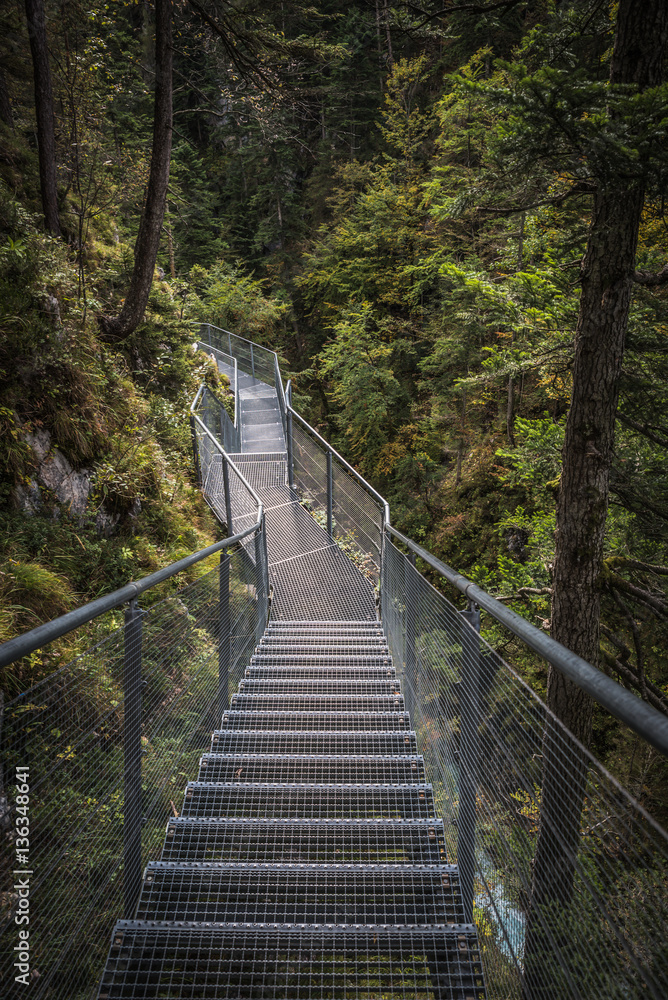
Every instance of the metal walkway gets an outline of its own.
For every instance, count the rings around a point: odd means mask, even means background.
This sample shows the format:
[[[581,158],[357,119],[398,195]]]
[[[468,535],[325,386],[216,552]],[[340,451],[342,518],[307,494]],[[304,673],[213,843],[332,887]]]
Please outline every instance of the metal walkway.
[[[274,588],[272,619],[298,621],[303,619],[342,620],[376,620],[373,584],[358,569],[305,507],[303,496],[288,486],[287,455],[276,389],[247,374],[238,373],[242,452],[229,456],[260,497],[265,509],[270,582]],[[231,379],[235,376],[232,367],[219,360],[219,369]]]
[[[392,1000],[483,1000],[485,993],[475,927],[465,921],[458,870],[447,862],[445,835],[385,637],[376,613],[373,584],[317,521],[296,489],[287,485],[287,457],[275,389],[245,374],[239,384],[242,451],[230,456],[262,500],[265,508],[269,573],[273,589],[271,620],[204,756],[196,780],[188,783],[180,814],[168,823],[161,860],[147,866],[135,919],[118,923],[99,995],[104,1000],[128,998],[249,998]]]

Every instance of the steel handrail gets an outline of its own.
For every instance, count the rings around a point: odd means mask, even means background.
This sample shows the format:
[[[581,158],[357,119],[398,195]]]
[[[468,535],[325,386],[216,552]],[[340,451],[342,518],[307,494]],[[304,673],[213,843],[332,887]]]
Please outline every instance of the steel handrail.
[[[234,412],[234,419],[233,423],[236,431],[238,427],[239,402],[238,397],[238,364],[237,360],[233,355],[229,354],[210,344],[207,344],[203,341],[197,341],[202,349],[207,349],[217,354],[229,359],[233,362],[232,366],[234,375],[233,378],[233,393],[235,405]]]
[[[384,523],[383,538],[386,532],[404,544],[408,549],[434,569],[469,600],[483,609],[588,694],[599,704],[662,753],[668,757],[668,718],[650,705],[636,696],[598,669],[516,613],[397,530],[391,525],[389,504],[338,452],[287,403],[289,412],[309,431],[325,450],[330,451],[354,478],[382,504]]]
[[[386,526],[389,533],[435,570],[468,599],[487,612],[588,694],[599,704],[631,728],[659,751],[668,756],[668,718],[623,687],[601,671],[516,613],[397,530],[389,522]]]
[[[214,554],[233,546],[258,530],[262,524],[260,520],[242,532],[213,544],[139,580],[128,584],[109,594],[97,599],[37,627],[0,645],[0,667],[3,667],[87,623],[105,612],[112,610],[136,598],[146,591]]]
[[[269,348],[263,345],[258,344],[228,330],[209,323],[203,323],[199,321],[193,321],[194,324],[200,327],[205,326],[212,328],[210,329],[218,330],[228,335],[267,352],[277,357],[277,352],[273,351]]]
[[[132,582],[117,590],[37,627],[0,645],[0,667],[3,667],[87,623],[100,615],[134,599],[149,589],[182,572],[206,558],[236,544],[262,528],[264,513],[263,504],[256,492],[194,410],[206,386],[202,383],[189,409],[192,417],[228,463],[257,504],[257,521],[243,531],[196,552],[136,582]]]
[[[288,403],[287,408],[292,415],[309,431],[326,450],[332,454],[337,460],[381,505],[383,509],[383,524],[389,525],[390,517],[389,504],[323,437],[309,425],[305,419]]]
[[[258,510],[258,520],[261,521],[264,510],[262,502],[254,489],[238,468],[229,455],[211,433],[197,413],[192,413],[194,420],[199,424],[201,428],[210,439],[223,458],[228,462],[237,476],[256,502]]]

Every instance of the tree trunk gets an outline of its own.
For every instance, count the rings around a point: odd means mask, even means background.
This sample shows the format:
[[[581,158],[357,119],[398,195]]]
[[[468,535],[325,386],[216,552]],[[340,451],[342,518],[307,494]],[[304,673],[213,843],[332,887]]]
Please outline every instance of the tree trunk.
[[[175,259],[173,235],[169,206],[167,202],[165,212],[167,219],[167,228],[168,248],[170,271],[170,275],[173,281],[176,279]]]
[[[59,220],[56,175],[56,157],[53,98],[46,32],[46,20],[43,0],[25,0],[28,30],[33,66],[41,196],[46,228],[55,235],[60,236],[61,232]]]
[[[13,129],[13,119],[12,108],[5,76],[2,66],[0,66],[0,119],[11,129]]]
[[[151,287],[165,212],[169,178],[172,138],[172,0],[155,0],[156,37],[154,119],[151,164],[146,198],[135,247],[134,266],[129,288],[120,314],[116,317],[97,317],[103,338],[110,342],[122,341],[133,332],[143,317]]]
[[[513,376],[510,375],[508,379],[507,392],[506,423],[506,428],[507,440],[511,447],[515,447],[514,428],[515,403],[514,382]]]
[[[600,600],[598,580],[602,564],[616,413],[640,219],[644,200],[644,182],[619,179],[597,187],[581,276],[582,290],[575,340],[572,399],[567,420],[560,493],[558,504],[551,635],[590,663],[598,663]],[[558,994],[557,981],[568,975],[566,957],[576,946],[563,911],[571,901],[582,810],[585,794],[587,761],[578,743],[566,737],[558,724],[547,720],[544,740],[541,818],[534,862],[532,895],[526,933],[524,998],[543,1000]],[[636,84],[641,89],[659,84],[668,24],[668,6],[664,0],[620,0],[610,75],[611,84]],[[591,740],[592,700],[551,666],[548,674],[547,699],[550,710],[586,747]]]
[[[394,64],[390,26],[390,10],[388,0],[384,0],[384,15],[386,32],[387,46],[387,50],[388,54],[387,59],[389,69],[391,70]]]

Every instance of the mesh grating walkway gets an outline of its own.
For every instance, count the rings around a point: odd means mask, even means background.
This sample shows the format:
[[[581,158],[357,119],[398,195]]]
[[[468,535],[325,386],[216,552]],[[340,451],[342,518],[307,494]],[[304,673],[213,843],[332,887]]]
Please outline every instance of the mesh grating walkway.
[[[373,583],[358,570],[319,521],[312,504],[305,501],[303,495],[289,485],[285,438],[276,388],[240,370],[238,374],[241,427],[241,452],[229,456],[260,497],[265,510],[270,581],[273,587],[272,620],[349,620],[375,621],[376,615]],[[254,516],[253,511],[240,508],[233,527],[238,531],[247,525],[244,518]],[[219,359],[219,370],[233,379],[233,368]],[[217,509],[218,515],[224,520],[224,511]],[[215,497],[220,491],[214,487],[211,491]]]
[[[231,458],[264,502],[269,573],[273,591],[271,621],[249,660],[242,679],[201,761],[197,779],[188,783],[179,815],[168,821],[161,860],[147,866],[135,919],[117,923],[99,995],[102,1000],[209,997],[223,1000],[485,1000],[483,977],[475,926],[465,922],[458,868],[448,863],[445,834],[381,624],[377,621],[372,580],[345,553],[289,482],[276,390],[248,375],[239,375],[242,452]]]

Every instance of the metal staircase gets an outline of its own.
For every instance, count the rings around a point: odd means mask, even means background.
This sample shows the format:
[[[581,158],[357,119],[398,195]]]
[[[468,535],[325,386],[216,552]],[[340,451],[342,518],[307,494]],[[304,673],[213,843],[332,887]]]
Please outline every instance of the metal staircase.
[[[373,584],[310,513],[303,494],[291,483],[277,391],[251,374],[240,374],[218,357],[220,367],[238,385],[241,451],[228,456],[263,502],[269,575],[273,587],[272,616],[201,762],[197,779],[188,783],[180,814],[168,823],[161,860],[147,865],[135,919],[118,922],[99,994],[101,1000],[153,997],[277,998],[429,998],[435,1000],[481,1000],[485,994],[475,927],[465,919],[457,867],[448,863],[443,829],[381,623],[377,620]],[[223,467],[210,464],[208,495],[215,498]],[[246,526],[243,504],[235,504],[234,531]],[[229,521],[233,507],[217,513]]]
[[[447,863],[443,825],[435,816],[434,802],[382,629],[378,621],[273,621],[267,628],[207,754],[202,755],[198,780],[188,783],[180,816],[169,821],[161,860],[148,864],[135,919],[118,923],[100,992],[100,998],[171,997],[416,997],[466,1000],[485,996],[475,928],[465,922],[457,867]]]

